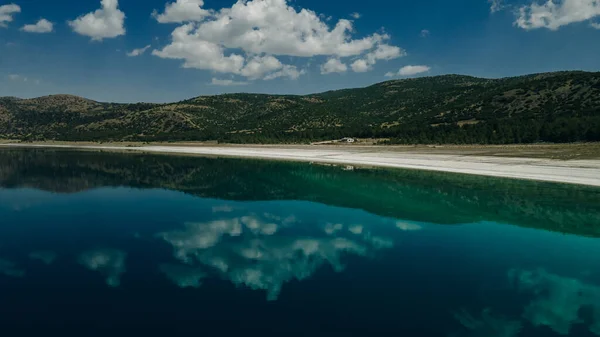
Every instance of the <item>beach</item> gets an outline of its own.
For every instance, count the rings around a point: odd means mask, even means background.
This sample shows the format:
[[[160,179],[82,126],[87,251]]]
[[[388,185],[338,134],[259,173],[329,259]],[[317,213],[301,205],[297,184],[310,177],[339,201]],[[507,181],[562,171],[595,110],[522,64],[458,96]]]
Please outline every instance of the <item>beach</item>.
[[[529,157],[523,154],[513,157],[505,153],[501,155],[487,155],[483,152],[438,151],[427,149],[415,149],[405,150],[380,146],[291,146],[281,145],[273,146],[229,145],[225,146],[215,145],[141,145],[137,146],[58,144],[32,144],[10,143],[0,145],[5,148],[26,147],[121,151],[226,157],[230,157],[296,161],[357,166],[414,169],[510,178],[576,184],[600,187],[600,159],[581,159],[563,160],[533,156]]]

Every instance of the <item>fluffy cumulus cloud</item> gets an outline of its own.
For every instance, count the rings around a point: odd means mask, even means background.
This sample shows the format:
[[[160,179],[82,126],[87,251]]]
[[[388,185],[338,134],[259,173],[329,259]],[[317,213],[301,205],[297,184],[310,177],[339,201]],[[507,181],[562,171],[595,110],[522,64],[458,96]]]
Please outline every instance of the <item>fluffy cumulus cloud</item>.
[[[304,69],[300,70],[298,70],[296,66],[288,65],[284,65],[282,69],[278,71],[265,76],[264,80],[271,80],[282,77],[285,78],[293,79],[293,80],[297,79],[306,72]]]
[[[21,29],[23,31],[33,33],[49,33],[53,31],[53,23],[45,19],[40,19],[37,23],[33,24],[24,25]]]
[[[13,15],[21,12],[21,7],[15,4],[8,4],[6,5],[1,5],[0,8],[0,27],[6,27],[8,23],[12,22],[13,20]]]
[[[533,3],[526,6],[522,6],[519,10],[517,19],[514,23],[519,27],[528,30],[542,28],[546,28],[552,30],[557,30],[561,27],[574,23],[587,21],[600,15],[600,0],[565,0],[559,1],[549,0],[544,4]]]
[[[241,69],[241,75],[248,77],[250,79],[254,79],[261,78],[265,76],[270,73],[277,71],[283,68],[284,66],[278,59],[272,56],[256,56],[247,61],[247,62],[243,69]]]
[[[363,16],[360,13],[356,12],[352,13],[351,12],[350,16],[355,19],[359,19]]]
[[[600,336],[600,286],[585,283],[575,278],[570,278],[550,273],[542,269],[535,270],[511,270],[508,277],[520,291],[531,293],[535,296],[526,307],[523,316],[535,326],[546,326],[561,335],[569,335],[573,325],[580,324],[586,324],[590,332]],[[582,318],[582,308],[591,308],[592,318],[590,323]]]
[[[101,249],[99,250],[86,251],[79,256],[79,262],[88,269],[101,273],[106,279],[107,286],[118,287],[120,284],[120,277],[126,270],[125,262],[127,254],[121,250],[111,249]]]
[[[419,65],[409,65],[401,68],[398,72],[394,73],[395,72],[390,72],[386,73],[385,77],[407,76],[413,76],[418,74],[427,72],[431,69],[429,66]]]
[[[176,2],[168,3],[166,4],[164,12],[160,14],[155,10],[152,15],[159,23],[179,23],[195,21],[200,21],[212,12],[202,8],[204,4],[204,0],[177,0]]]
[[[160,268],[171,281],[181,287],[197,287],[206,273],[216,273],[236,285],[265,291],[269,300],[277,299],[284,284],[293,280],[302,280],[312,276],[321,266],[330,265],[335,271],[341,271],[345,268],[341,261],[345,254],[365,256],[376,250],[391,247],[390,242],[380,237],[362,234],[364,230],[353,227],[353,233],[344,231],[344,224],[326,224],[317,228],[315,232],[308,232],[300,237],[280,232],[298,220],[294,217],[283,217],[270,214],[256,215],[257,214],[203,223],[186,223],[182,229],[159,234],[157,235],[173,247],[174,255],[182,264],[178,267],[170,266]]]
[[[242,76],[252,80],[284,77],[296,79],[306,71],[292,64],[283,64],[280,60],[281,56],[292,57],[296,60],[318,56],[329,56],[329,65],[323,65],[326,69],[342,69],[339,64],[332,68],[334,61],[344,57],[362,58],[367,64],[367,70],[378,60],[387,60],[399,57],[403,54],[402,50],[385,42],[391,38],[386,34],[375,33],[361,38],[353,38],[353,22],[343,18],[331,27],[323,17],[308,9],[297,10],[288,4],[288,0],[240,0],[231,7],[215,11],[202,9],[202,15],[161,21],[161,15],[155,15],[160,22],[183,22],[184,24],[176,28],[171,35],[171,43],[159,50],[152,51],[154,55],[163,58],[183,60],[183,67],[207,70],[219,73],[227,73]],[[169,14],[169,9],[185,5],[200,9],[203,1],[178,1],[168,5],[163,16]]]
[[[366,60],[362,59],[361,59],[354,61],[351,65],[352,70],[355,72],[365,72],[369,71],[370,68]]]
[[[424,38],[429,37],[430,33],[430,31],[426,29],[423,29],[422,31],[421,29],[420,36]]]
[[[600,23],[592,22],[594,23],[590,23],[590,25],[592,28],[600,30]]]
[[[365,55],[364,58],[354,61],[351,66],[352,70],[356,72],[366,72],[372,69],[373,66],[380,60],[390,60],[398,58],[406,55],[405,51],[398,47],[389,45],[389,44],[382,43],[377,45],[375,49]]]
[[[125,14],[118,7],[118,0],[101,0],[101,8],[91,13],[83,15],[72,21],[68,22],[72,29],[78,34],[90,37],[95,41],[100,41],[106,38],[114,38],[125,34],[124,22],[125,20]]]
[[[242,81],[237,81],[230,79],[224,79],[212,78],[211,84],[217,86],[239,86],[248,85],[249,83],[250,82]],[[222,210],[216,210],[218,211],[213,210],[213,212],[217,213],[218,212],[230,212],[232,211]]]
[[[172,35],[172,43],[161,50],[154,50],[153,55],[163,58],[184,60],[183,67],[210,70],[222,73],[230,73],[239,74],[244,64],[245,60],[243,56],[233,53],[226,56],[224,53],[224,48],[218,44],[196,38],[193,33],[195,26],[192,24],[186,24],[175,29]]]
[[[150,48],[151,48],[151,45],[148,45],[142,48],[133,49],[132,51],[127,53],[127,56],[132,57],[134,57],[139,56],[143,54]]]

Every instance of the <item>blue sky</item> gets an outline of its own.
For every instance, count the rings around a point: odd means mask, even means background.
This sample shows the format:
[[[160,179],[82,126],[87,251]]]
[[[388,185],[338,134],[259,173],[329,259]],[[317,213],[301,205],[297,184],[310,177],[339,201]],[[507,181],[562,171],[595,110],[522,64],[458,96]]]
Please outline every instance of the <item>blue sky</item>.
[[[353,0],[253,0],[249,1],[221,0],[17,0],[1,0],[0,5],[0,96],[30,97],[61,93],[74,94],[101,101],[134,102],[142,101],[159,102],[175,101],[196,96],[232,92],[246,92],[303,94],[343,88],[364,86],[390,79],[455,73],[486,77],[500,77],[559,70],[600,71],[600,1],[592,0],[493,0],[432,0],[428,1],[386,0],[357,1]]]

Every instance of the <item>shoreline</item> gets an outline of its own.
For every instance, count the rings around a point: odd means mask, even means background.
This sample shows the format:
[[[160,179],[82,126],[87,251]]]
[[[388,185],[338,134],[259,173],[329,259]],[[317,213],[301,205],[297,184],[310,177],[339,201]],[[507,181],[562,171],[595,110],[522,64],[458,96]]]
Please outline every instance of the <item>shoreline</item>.
[[[210,145],[192,146],[164,145],[125,146],[101,145],[74,145],[24,144],[9,143],[0,144],[0,148],[55,148],[79,150],[133,151],[138,152],[221,157],[252,158],[259,159],[325,163],[330,164],[426,170],[433,171],[541,181],[575,184],[600,187],[600,160],[592,159],[561,160],[521,156],[517,157],[453,153],[433,153],[416,149],[410,151],[394,150],[377,146],[363,146],[359,147],[345,146],[332,147],[310,146],[288,146],[282,145],[265,147],[248,145],[237,146],[233,145],[221,146]]]

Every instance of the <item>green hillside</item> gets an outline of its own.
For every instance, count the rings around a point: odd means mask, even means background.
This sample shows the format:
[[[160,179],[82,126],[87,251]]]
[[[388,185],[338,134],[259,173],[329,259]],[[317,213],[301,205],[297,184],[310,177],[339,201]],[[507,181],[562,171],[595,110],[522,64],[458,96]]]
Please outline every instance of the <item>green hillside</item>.
[[[227,142],[301,142],[346,137],[373,138],[389,138],[391,143],[468,143],[495,144],[512,143],[594,141],[600,141],[600,73],[576,72],[559,72],[500,79],[484,79],[466,76],[452,75],[389,81],[364,88],[342,90],[302,96],[287,95],[235,94],[203,96],[171,104],[124,104],[102,103],[67,95],[48,96],[32,99],[0,98],[0,137],[30,140],[52,139],[59,140],[135,140],[139,141],[216,140]]]

